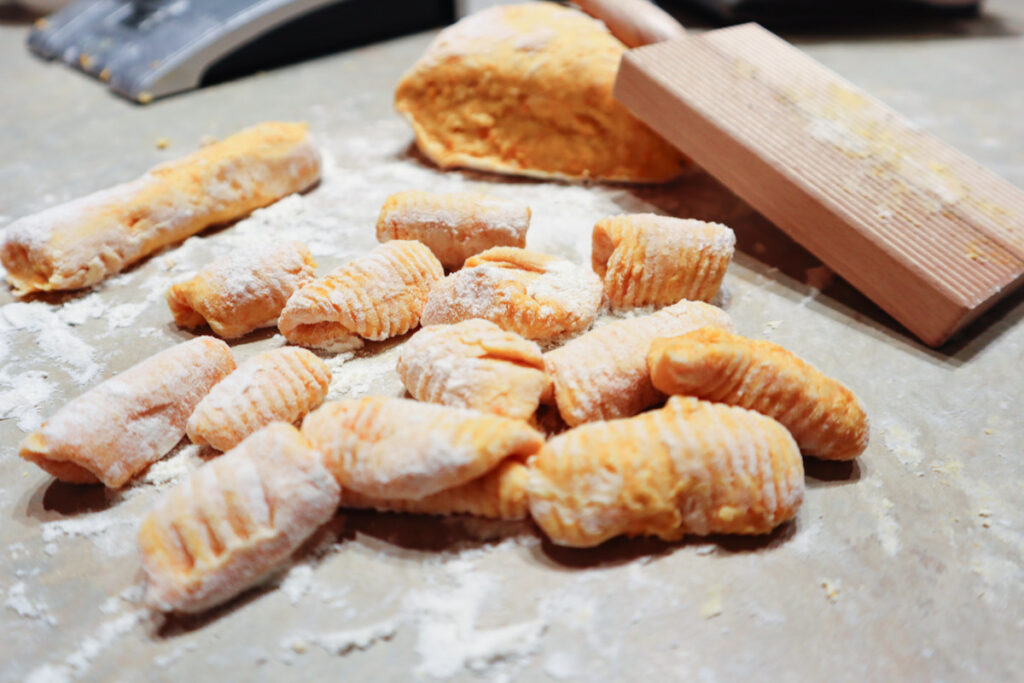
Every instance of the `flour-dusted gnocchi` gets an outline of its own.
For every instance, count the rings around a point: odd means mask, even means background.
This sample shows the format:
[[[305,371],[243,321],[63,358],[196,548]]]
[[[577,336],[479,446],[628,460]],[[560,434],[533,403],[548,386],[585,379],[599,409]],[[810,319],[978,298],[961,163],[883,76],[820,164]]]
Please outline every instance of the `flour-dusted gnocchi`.
[[[854,458],[865,450],[869,437],[868,419],[856,396],[847,388],[780,346],[767,341],[748,339],[719,329],[705,328],[678,337],[655,340],[647,357],[653,383],[657,389],[669,394],[682,394],[750,409],[774,418],[789,430],[802,450],[808,454],[826,459],[843,460]]]
[[[260,582],[290,556],[319,527],[334,514],[340,499],[340,488],[316,452],[293,426],[276,422],[254,433],[230,452],[200,467],[158,500],[141,525],[138,542],[142,563],[147,577],[146,602],[153,609],[194,614],[229,599]]]
[[[592,267],[603,280],[605,293],[613,308],[622,308],[669,305],[684,299],[710,301],[718,291],[734,252],[735,236],[731,229],[721,224],[648,214],[633,214],[605,218],[594,226],[592,240]]]
[[[186,425],[186,432],[193,443],[211,446],[223,452],[231,449],[250,434],[271,422],[280,421],[291,423],[297,421],[322,402],[327,393],[331,378],[331,371],[323,361],[308,350],[295,347],[284,347],[261,353],[244,362],[232,373],[212,389],[195,408]]]
[[[286,302],[294,291],[315,279],[316,263],[306,246],[299,242],[266,242],[237,250],[203,268],[193,278],[168,288],[166,299],[176,324],[190,329],[207,323],[219,337],[230,339],[240,337],[259,328],[276,325],[278,317]]]
[[[463,269],[449,275],[432,289],[422,316],[422,325],[451,324],[474,318],[486,319],[505,329],[529,339],[543,340],[584,330],[593,323],[602,302],[602,283],[595,274],[568,261],[542,253],[511,247],[496,247],[467,259]]]
[[[531,216],[530,208],[521,202],[475,193],[433,193],[421,191],[405,191],[390,195],[381,209],[376,228],[378,240],[382,242],[395,239],[417,240],[428,246],[446,269],[453,270],[460,268],[467,258],[496,246],[524,247]]]
[[[462,485],[417,499],[389,499],[364,496],[353,491],[344,491],[342,506],[350,508],[366,508],[384,511],[438,515],[467,514],[488,518],[512,521],[526,519],[529,515],[527,492],[528,468],[516,459],[507,459],[485,474]]]
[[[427,247],[420,242],[405,240],[396,240],[382,244],[369,253],[340,266],[328,275],[301,288],[291,296],[279,318],[279,330],[291,342],[298,345],[333,350],[357,349],[367,339],[379,341],[405,333],[418,325],[431,287],[443,277],[443,267]]]
[[[803,466],[799,450],[787,430],[773,420],[754,411],[675,396],[664,407],[635,417],[583,425],[551,439],[539,455],[530,461],[529,498],[531,516],[555,544],[588,548],[620,535],[652,535],[672,542],[687,534],[763,534],[795,516],[804,496]]]
[[[307,189],[320,178],[321,159],[305,124],[270,122],[254,126],[179,160],[157,166],[137,180],[110,188],[16,221],[5,232],[0,257],[17,294],[39,291],[66,290],[91,286],[165,246],[180,241],[212,225],[232,221],[295,192]]]
[[[539,450],[544,441],[543,436],[524,422],[467,409],[460,409],[396,398],[367,397],[326,403],[307,417],[301,431],[324,456],[327,465],[345,490],[380,499],[420,499],[467,483],[483,475],[507,458],[525,459]]]
[[[68,403],[21,443],[19,454],[61,480],[71,483],[101,483],[112,488],[118,488],[171,450],[185,434],[186,423],[194,408],[212,387],[236,368],[232,353],[224,342],[211,337],[199,337],[160,352],[96,386]]]
[[[527,419],[536,411],[541,397],[549,385],[540,348],[535,344],[486,320],[474,319],[451,325],[438,325],[421,329],[399,350],[397,371],[408,391],[415,399],[457,407],[471,408],[512,418]]]
[[[661,400],[664,395],[653,387],[647,368],[646,353],[655,338],[681,334],[709,325],[732,329],[730,317],[722,310],[701,302],[682,301],[652,314],[618,321],[597,328],[544,355],[545,366],[554,388],[554,400],[563,419],[572,427],[586,422],[631,416]]]

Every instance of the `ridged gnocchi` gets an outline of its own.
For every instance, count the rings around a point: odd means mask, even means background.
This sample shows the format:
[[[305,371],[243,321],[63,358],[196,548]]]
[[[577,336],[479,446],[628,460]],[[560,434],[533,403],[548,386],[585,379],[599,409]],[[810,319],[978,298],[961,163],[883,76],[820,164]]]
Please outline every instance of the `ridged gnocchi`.
[[[535,344],[486,320],[474,319],[451,325],[438,325],[421,329],[406,342],[399,351],[396,369],[408,391],[415,399],[456,407],[469,408],[514,418],[527,419],[536,411],[541,397],[549,385],[540,348]]]
[[[701,302],[682,301],[652,314],[617,321],[597,328],[545,354],[545,368],[553,384],[554,400],[562,417],[568,425],[574,426],[587,422],[631,416],[661,400],[665,396],[652,385],[647,366],[647,351],[654,338],[680,334],[709,325],[732,329],[730,317],[722,310]]]
[[[603,280],[605,294],[613,308],[622,308],[670,305],[684,299],[709,302],[718,291],[734,252],[735,236],[731,229],[721,224],[649,214],[632,214],[605,218],[594,226],[592,238],[592,267]]]
[[[530,208],[520,202],[477,193],[460,192],[452,193],[433,193],[421,191],[406,191],[390,195],[383,206],[376,225],[377,239],[381,242],[397,239],[417,240],[427,245],[447,270],[459,269],[467,258],[496,246],[524,247],[531,216]]]
[[[585,330],[593,323],[602,302],[602,288],[600,279],[590,271],[559,258],[542,253],[509,247],[495,247],[466,260],[463,269],[449,275],[433,287],[423,312],[422,325],[451,324],[474,318],[489,320],[500,327],[529,339],[542,340]]]
[[[648,361],[654,386],[665,393],[689,395],[720,403],[744,407],[772,417],[788,429],[804,452],[824,459],[843,460],[854,458],[865,450],[869,437],[868,419],[856,396],[845,386],[824,374],[789,351],[771,342],[748,339],[719,329],[705,328],[678,337],[656,340],[651,346]]]
[[[526,519],[529,513],[526,486],[528,478],[528,468],[518,460],[507,459],[485,474],[464,484],[417,499],[392,499],[367,497],[349,490],[344,492],[342,506],[350,508],[366,508],[384,511],[439,515],[468,514],[493,519],[513,521]]]
[[[325,399],[331,379],[331,371],[322,360],[306,349],[294,347],[283,347],[258,354],[244,362],[233,372],[215,386],[199,403],[189,418],[186,427],[186,433],[193,443],[210,446],[223,452],[231,449],[249,435],[267,424],[277,421],[292,423],[303,417]]]
[[[328,275],[301,288],[291,296],[279,318],[279,330],[293,344],[331,350],[342,350],[360,347],[363,339],[379,341],[405,333],[418,325],[432,286],[444,276],[441,264],[426,246],[416,241],[396,240],[382,244],[369,253],[340,266]]]
[[[276,422],[254,433],[230,452],[200,467],[175,487],[163,494],[143,521],[138,535],[138,545],[147,580],[145,599],[148,605],[157,610],[189,613],[198,612],[225,601],[255,585],[288,558],[308,537],[334,514],[340,499],[340,488],[315,451],[293,426]]]
[[[211,337],[199,337],[160,352],[92,388],[68,403],[20,444],[19,456],[36,464],[62,481],[83,484],[101,482],[109,488],[120,488],[137,474],[169,452],[184,436],[189,415],[211,388],[235,369],[234,357],[226,343]]]
[[[230,339],[240,337],[259,328],[276,325],[280,313],[289,297],[298,289],[315,279],[316,263],[306,246],[299,242],[270,242],[241,249],[204,267],[191,279],[168,288],[166,299],[176,324],[181,327],[192,328],[207,324],[220,337]]]
[[[681,397],[672,397],[664,407],[635,417],[583,425],[551,439],[538,456],[531,460],[528,490],[531,516],[554,544],[587,548],[623,534],[630,536],[652,535],[671,542],[689,534],[763,534],[795,516],[804,496],[803,462],[792,436],[774,420],[753,411]]]
[[[327,403],[307,417],[301,431],[325,457],[325,463],[345,490],[380,499],[420,499],[467,483],[487,472],[507,458],[525,459],[539,450],[544,441],[543,436],[524,422],[474,411],[395,398],[368,397]]]

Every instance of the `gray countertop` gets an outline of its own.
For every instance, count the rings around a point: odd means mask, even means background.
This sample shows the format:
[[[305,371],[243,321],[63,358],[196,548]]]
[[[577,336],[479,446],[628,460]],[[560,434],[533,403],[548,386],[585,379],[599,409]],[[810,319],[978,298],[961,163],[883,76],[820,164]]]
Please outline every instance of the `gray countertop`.
[[[0,612],[1,680],[174,680],[326,678],[357,680],[632,680],[645,676],[703,680],[1011,680],[1024,667],[1024,480],[1020,400],[1024,392],[1024,294],[1016,292],[943,350],[926,349],[813,258],[711,180],[697,173],[659,188],[585,187],[436,171],[415,153],[408,128],[391,110],[392,85],[424,49],[432,34],[412,36],[281,69],[139,107],[59,65],[38,62],[24,50],[25,24],[7,9],[0,12],[0,223],[138,175],[153,164],[192,151],[204,135],[223,136],[261,119],[309,120],[327,159],[324,183],[238,224],[190,239],[88,292],[17,302],[6,289],[0,291]],[[183,445],[125,492],[62,485],[15,456],[17,443],[38,422],[96,381],[191,335],[174,327],[161,295],[168,284],[251,238],[282,233],[309,242],[323,269],[372,248],[375,216],[386,194],[411,187],[441,191],[467,187],[526,199],[535,213],[528,244],[588,264],[590,226],[608,213],[646,210],[724,221],[736,230],[740,249],[726,279],[723,303],[743,333],[784,344],[855,389],[868,409],[873,429],[869,450],[853,465],[806,461],[808,494],[797,519],[766,539],[691,539],[679,544],[617,540],[591,551],[558,550],[529,525],[342,511],[271,588],[259,589],[200,619],[164,621],[137,608],[139,569],[133,528],[159,492],[208,455]],[[790,36],[808,52],[1013,182],[1024,187],[1024,5],[993,0],[981,18],[866,35]],[[329,360],[335,373],[331,396],[398,395],[393,341]],[[269,332],[246,337],[233,347],[240,358],[283,342]]]

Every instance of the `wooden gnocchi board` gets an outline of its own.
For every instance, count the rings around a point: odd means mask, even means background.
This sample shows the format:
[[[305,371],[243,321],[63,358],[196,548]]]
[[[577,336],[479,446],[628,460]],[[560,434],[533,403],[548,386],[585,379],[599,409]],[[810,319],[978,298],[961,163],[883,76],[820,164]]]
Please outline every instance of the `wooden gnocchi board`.
[[[747,24],[633,49],[623,57],[614,94],[632,112],[869,297],[925,343],[938,347],[1024,280],[1024,192],[914,125],[836,74],[756,24]]]

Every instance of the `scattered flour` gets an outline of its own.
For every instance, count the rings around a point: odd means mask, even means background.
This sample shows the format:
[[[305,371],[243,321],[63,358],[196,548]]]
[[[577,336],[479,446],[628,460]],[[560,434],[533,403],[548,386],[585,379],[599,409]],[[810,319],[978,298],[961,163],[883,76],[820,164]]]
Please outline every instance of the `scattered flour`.
[[[101,552],[110,557],[122,557],[132,554],[135,548],[135,540],[133,532],[138,520],[132,517],[125,517],[123,512],[115,508],[103,512],[91,513],[83,517],[58,520],[42,523],[41,538],[45,544],[68,538],[79,537],[89,539]]]
[[[28,588],[25,583],[19,581],[9,587],[5,606],[19,615],[26,618],[40,621],[54,627],[57,623],[56,618],[50,614],[45,601],[40,598],[29,598],[28,593]]]
[[[112,620],[103,623],[89,636],[82,640],[76,649],[59,664],[46,664],[33,670],[26,679],[27,683],[62,683],[76,679],[87,673],[95,659],[150,616],[149,610],[138,610],[125,613]]]
[[[287,639],[282,643],[283,647],[294,652],[302,652],[307,643],[314,644],[331,654],[342,656],[356,650],[366,650],[377,642],[390,640],[398,631],[401,622],[399,618],[394,618],[364,627],[305,636],[299,636]]]

